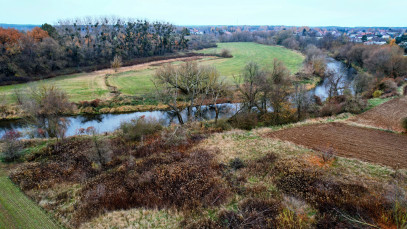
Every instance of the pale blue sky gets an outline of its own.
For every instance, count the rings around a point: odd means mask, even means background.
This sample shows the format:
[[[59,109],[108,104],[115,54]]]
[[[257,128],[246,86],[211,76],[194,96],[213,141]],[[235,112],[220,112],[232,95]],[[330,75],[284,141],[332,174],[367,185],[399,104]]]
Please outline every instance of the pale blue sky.
[[[291,25],[300,26],[304,25],[315,26],[407,26],[407,0],[272,0],[201,0],[197,1],[192,0],[83,0],[0,0],[0,23],[33,24],[56,23],[58,19],[62,19],[89,16],[107,16],[112,15],[153,20],[163,20],[179,25]]]

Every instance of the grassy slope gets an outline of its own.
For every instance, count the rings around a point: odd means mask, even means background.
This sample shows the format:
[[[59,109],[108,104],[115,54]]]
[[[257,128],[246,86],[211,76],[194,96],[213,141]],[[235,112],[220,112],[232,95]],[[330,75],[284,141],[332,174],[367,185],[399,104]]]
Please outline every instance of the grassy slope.
[[[196,52],[208,54],[218,52],[223,49],[226,48],[230,50],[234,58],[204,58],[199,62],[206,65],[215,65],[221,75],[232,79],[232,76],[239,74],[245,65],[250,61],[258,62],[262,67],[270,67],[274,58],[277,58],[284,62],[289,70],[294,73],[298,71],[302,64],[304,58],[301,54],[285,48],[276,46],[269,46],[253,43],[238,42],[234,43],[219,43],[217,48],[212,48],[198,51]],[[122,93],[133,95],[142,95],[154,91],[154,86],[150,80],[154,73],[154,70],[158,67],[149,67],[149,68],[141,70],[115,74],[110,79],[110,84],[117,86]]]
[[[103,76],[97,75],[92,75],[88,73],[82,73],[80,74],[72,74],[74,75],[61,76],[41,81],[15,85],[3,86],[0,87],[0,96],[3,95],[8,103],[14,103],[15,101],[13,94],[13,88],[24,89],[39,83],[53,84],[60,88],[68,93],[70,100],[76,102],[82,100],[90,100],[98,98],[102,98],[108,94],[108,90],[105,88]]]
[[[0,167],[0,229],[25,228],[60,228],[51,218],[32,201],[19,190],[8,178],[4,171]]]

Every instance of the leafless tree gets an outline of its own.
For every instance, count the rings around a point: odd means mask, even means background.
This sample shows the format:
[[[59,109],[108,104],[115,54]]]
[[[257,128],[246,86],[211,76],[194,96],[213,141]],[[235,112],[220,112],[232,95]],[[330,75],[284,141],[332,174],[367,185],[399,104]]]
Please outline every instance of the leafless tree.
[[[29,89],[27,96],[23,102],[23,107],[27,117],[26,119],[28,123],[39,129],[43,130],[46,137],[55,138],[64,138],[66,129],[70,122],[62,116],[72,111],[72,105],[69,101],[66,93],[59,89],[53,85],[49,85],[41,84],[40,86],[36,86]]]
[[[269,97],[270,103],[277,118],[279,118],[279,115],[282,110],[284,103],[287,102],[290,95],[290,91],[292,86],[292,79],[288,70],[285,66],[284,63],[277,59],[274,59],[273,64],[273,68],[271,72],[267,74],[270,79],[269,81],[272,83],[271,90]]]
[[[345,74],[342,73],[334,70],[330,70],[326,72],[327,83],[326,86],[328,90],[328,98],[332,98],[332,97],[340,95],[341,93],[348,85],[345,85],[343,81]]]
[[[259,107],[257,104],[260,98],[262,90],[261,84],[262,80],[262,72],[258,64],[254,62],[249,62],[245,67],[242,74],[238,75],[239,76],[234,77],[236,85],[241,95],[243,102],[244,107],[250,113],[254,107]]]
[[[187,62],[177,66],[173,66],[169,64],[163,66],[156,71],[153,81],[156,87],[160,100],[169,106],[174,110],[177,115],[179,122],[183,124],[181,113],[181,109],[179,107],[178,101],[183,101],[188,104],[188,115],[191,120],[192,116],[192,108],[196,107],[199,114],[205,99],[212,98],[212,103],[216,103],[224,88],[223,83],[220,82],[219,74],[216,69],[217,68],[206,66],[200,66],[195,62]]]
[[[297,119],[300,120],[303,118],[303,114],[307,112],[310,106],[312,100],[307,90],[306,89],[304,84],[295,84],[294,88],[294,92],[292,95],[292,100],[295,105],[297,109]]]

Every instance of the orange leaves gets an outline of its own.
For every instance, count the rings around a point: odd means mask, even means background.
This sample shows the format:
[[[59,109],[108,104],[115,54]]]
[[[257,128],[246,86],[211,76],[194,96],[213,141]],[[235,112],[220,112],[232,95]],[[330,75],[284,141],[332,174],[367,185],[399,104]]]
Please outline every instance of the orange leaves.
[[[36,43],[37,42],[41,42],[44,38],[49,37],[48,32],[45,31],[38,27],[33,28],[30,32],[29,30],[27,33],[27,36],[34,39]]]
[[[8,43],[9,44],[15,44],[19,41],[18,40],[24,35],[21,33],[17,30],[13,28],[5,29],[0,27],[0,43],[4,44]]]

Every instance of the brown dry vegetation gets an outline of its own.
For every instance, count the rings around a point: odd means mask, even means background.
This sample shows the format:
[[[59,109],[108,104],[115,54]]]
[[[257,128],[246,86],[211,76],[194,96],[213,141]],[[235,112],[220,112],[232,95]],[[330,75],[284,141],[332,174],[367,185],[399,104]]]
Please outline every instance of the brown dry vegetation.
[[[356,158],[369,162],[390,166],[394,168],[407,168],[407,162],[405,159],[407,156],[407,136],[397,134],[374,129],[365,128],[347,125],[342,123],[330,123],[326,124],[322,124],[310,125],[287,129],[271,133],[268,136],[301,145],[320,151],[325,149],[331,147],[335,150],[337,156]]]
[[[349,120],[362,124],[369,125],[378,127],[384,129],[400,132],[404,131],[402,124],[402,119],[407,116],[407,95],[399,98],[393,99],[374,108]]]
[[[57,213],[70,225],[78,225],[106,211],[134,208],[134,207],[192,209],[216,205],[224,201],[229,192],[227,187],[221,182],[219,165],[212,160],[214,152],[202,150],[189,150],[191,146],[199,142],[203,138],[205,133],[197,134],[186,132],[178,132],[177,128],[164,131],[161,135],[154,135],[145,139],[143,143],[125,142],[116,137],[102,139],[103,144],[99,144],[97,149],[92,139],[85,137],[73,137],[57,143],[53,143],[36,153],[28,156],[28,162],[20,166],[10,174],[11,179],[47,209],[61,209]],[[70,201],[74,202],[69,211],[57,205],[64,205]],[[104,161],[99,158],[96,150],[103,151]],[[47,204],[43,202],[51,197],[55,199]],[[78,188],[75,192],[70,191],[76,184]],[[174,139],[173,134],[178,135]],[[54,193],[49,191],[54,189]]]
[[[97,136],[98,148],[95,144],[95,138],[81,136],[68,138],[58,143],[51,143],[27,156],[27,161],[11,173],[12,180],[43,207],[54,214],[68,227],[99,228],[145,227],[164,228],[368,228],[378,225],[391,228],[407,216],[406,208],[407,172],[396,171],[391,168],[340,157],[323,158],[320,153],[268,136],[293,129],[298,130],[320,125],[340,128],[345,124],[321,124],[296,127],[275,131],[269,128],[256,129],[251,131],[234,130],[218,134],[210,125],[190,124],[184,127],[173,126],[137,140],[124,140],[123,135]],[[102,152],[104,159],[98,158],[97,149]]]

